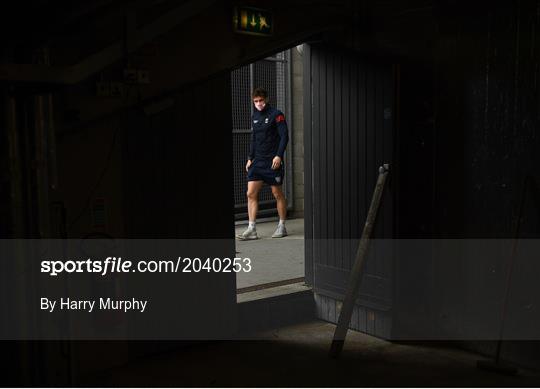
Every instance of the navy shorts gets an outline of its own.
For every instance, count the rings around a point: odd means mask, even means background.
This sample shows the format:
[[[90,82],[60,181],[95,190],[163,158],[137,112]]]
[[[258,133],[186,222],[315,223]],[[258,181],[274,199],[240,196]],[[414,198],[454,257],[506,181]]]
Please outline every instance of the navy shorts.
[[[263,181],[269,185],[282,185],[284,177],[284,164],[282,163],[280,168],[275,170],[271,169],[272,163],[272,159],[268,160],[262,160],[254,159],[247,173],[247,181]]]

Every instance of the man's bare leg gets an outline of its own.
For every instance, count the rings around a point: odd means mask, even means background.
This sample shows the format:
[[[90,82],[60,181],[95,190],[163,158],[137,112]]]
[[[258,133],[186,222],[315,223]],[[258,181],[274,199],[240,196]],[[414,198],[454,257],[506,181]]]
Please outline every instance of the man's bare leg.
[[[247,229],[242,233],[236,236],[239,240],[249,240],[258,239],[255,224],[256,219],[258,210],[258,195],[263,183],[262,181],[248,181],[248,189],[246,195],[247,195],[248,207],[249,224]]]
[[[277,208],[280,220],[278,226],[276,230],[272,236],[272,238],[280,238],[284,237],[288,235],[285,224],[287,205],[286,199],[280,186],[271,186],[272,192],[277,202]]]
[[[248,201],[248,210],[249,222],[255,222],[257,217],[258,209],[258,195],[263,185],[263,181],[248,181],[247,199]]]
[[[282,190],[281,186],[273,185],[272,187],[271,185],[272,192],[276,200],[277,204],[277,209],[279,216],[280,220],[285,221],[287,212],[287,202],[284,194]]]

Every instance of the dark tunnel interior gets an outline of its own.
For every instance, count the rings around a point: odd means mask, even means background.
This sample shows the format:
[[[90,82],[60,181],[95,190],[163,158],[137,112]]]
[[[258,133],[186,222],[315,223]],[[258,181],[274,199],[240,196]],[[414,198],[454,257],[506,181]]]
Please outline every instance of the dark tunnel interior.
[[[1,386],[453,386],[540,386],[540,295],[537,241],[540,234],[540,137],[536,134],[540,124],[540,2],[531,0],[504,2],[448,0],[280,0],[264,3],[251,0],[98,0],[91,2],[24,0],[7,4],[1,14],[0,89],[0,337],[3,353]],[[288,71],[281,87],[271,86],[270,102],[286,114],[289,142],[285,153],[289,224],[295,219],[305,235],[273,239],[260,238],[247,244],[301,245],[304,276],[298,283],[279,283],[238,294],[235,270],[179,272],[131,270],[125,259],[175,259],[178,255],[230,259],[242,255],[234,231],[248,222],[247,206],[236,205],[237,178],[246,159],[254,109],[251,97],[258,62]],[[125,301],[147,298],[149,310],[82,312],[46,311],[42,302],[52,296],[75,299],[121,298]],[[349,292],[354,293],[343,357],[336,361],[325,356]],[[503,378],[476,368],[476,359],[484,358],[519,368],[518,376]],[[44,260],[80,260],[81,270],[53,275],[44,270]],[[373,227],[358,287],[350,287],[367,226]],[[390,167],[374,220],[369,218],[373,195],[384,163]],[[99,262],[110,267],[92,275],[93,258],[118,257],[121,251],[124,261]],[[242,93],[231,73],[246,68]],[[263,211],[278,221],[272,196]],[[247,126],[235,128],[234,114],[244,115]],[[279,252],[265,248],[270,265]]]

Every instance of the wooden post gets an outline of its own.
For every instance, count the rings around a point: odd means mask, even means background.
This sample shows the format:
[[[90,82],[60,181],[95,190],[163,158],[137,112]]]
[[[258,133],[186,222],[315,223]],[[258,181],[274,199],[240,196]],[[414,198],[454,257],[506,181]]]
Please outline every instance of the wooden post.
[[[389,171],[389,165],[385,164],[379,168],[379,175],[372,199],[363,231],[356,255],[354,264],[350,274],[345,298],[339,318],[330,350],[330,357],[335,358],[339,357],[342,350],[357,296],[358,296],[359,288],[363,272],[364,263],[368,253],[369,247],[370,239],[380,203],[387,175]]]

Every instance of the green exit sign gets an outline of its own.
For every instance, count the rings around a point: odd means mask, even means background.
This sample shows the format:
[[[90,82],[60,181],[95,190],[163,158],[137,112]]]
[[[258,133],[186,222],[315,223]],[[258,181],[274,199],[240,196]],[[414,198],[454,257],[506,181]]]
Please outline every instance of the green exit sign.
[[[266,10],[248,7],[235,7],[233,22],[235,32],[246,34],[264,36],[270,36],[273,32],[273,17],[272,13]]]

